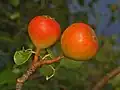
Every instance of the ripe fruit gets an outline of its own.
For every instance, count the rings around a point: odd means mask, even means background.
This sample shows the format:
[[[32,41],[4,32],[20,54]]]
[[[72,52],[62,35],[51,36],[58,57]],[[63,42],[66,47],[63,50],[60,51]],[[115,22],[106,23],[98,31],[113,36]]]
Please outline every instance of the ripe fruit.
[[[75,60],[88,60],[93,57],[96,53],[98,49],[98,42],[95,34],[93,30],[89,25],[82,23],[75,23],[73,24],[66,29],[63,33],[61,39],[61,45],[63,52],[65,56],[71,58]]]
[[[36,47],[41,49],[46,48],[47,48],[52,45],[59,39],[60,35],[60,26],[55,20],[48,16],[37,16],[33,18],[30,22],[28,26],[28,32],[31,39],[33,43]]]

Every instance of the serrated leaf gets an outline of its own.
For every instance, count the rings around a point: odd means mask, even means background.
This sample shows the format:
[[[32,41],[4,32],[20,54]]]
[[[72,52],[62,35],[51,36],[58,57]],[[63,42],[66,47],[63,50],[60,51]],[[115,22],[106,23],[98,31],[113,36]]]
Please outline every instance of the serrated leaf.
[[[25,62],[29,60],[29,59],[32,54],[31,50],[19,50],[21,51],[16,51],[14,55],[14,61],[17,65],[21,65],[25,63]]]
[[[9,70],[5,69],[4,71],[0,73],[0,84],[11,83],[17,82],[16,81],[17,74],[13,73],[12,70]]]
[[[51,76],[54,76],[54,72],[55,73],[52,66],[48,65],[44,65],[44,66],[40,68],[40,73],[44,76],[45,76],[48,81],[49,77],[51,78]]]
[[[67,68],[79,68],[81,66],[82,60],[81,62],[79,61],[72,60],[67,58],[65,58],[61,60],[60,65],[61,66],[63,66]]]

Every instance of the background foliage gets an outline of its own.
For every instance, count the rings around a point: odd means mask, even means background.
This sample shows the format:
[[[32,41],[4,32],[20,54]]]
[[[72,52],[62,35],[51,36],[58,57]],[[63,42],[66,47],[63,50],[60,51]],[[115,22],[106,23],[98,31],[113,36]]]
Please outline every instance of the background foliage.
[[[97,82],[106,74],[114,68],[118,67],[120,63],[120,46],[118,42],[119,38],[119,33],[112,35],[108,37],[103,34],[98,34],[99,27],[103,28],[101,27],[103,26],[99,26],[100,22],[100,20],[104,14],[98,13],[95,9],[94,5],[98,3],[101,0],[91,0],[87,3],[84,2],[89,0],[0,0],[0,89],[3,90],[15,90],[15,84],[16,78],[20,76],[24,72],[26,71],[27,67],[30,63],[32,58],[26,63],[20,66],[15,65],[13,59],[14,54],[16,50],[21,50],[23,46],[27,49],[30,48],[34,50],[34,47],[28,36],[27,29],[28,22],[35,16],[38,15],[50,15],[50,16],[55,18],[60,24],[63,32],[68,25],[75,22],[84,22],[90,24],[94,29],[98,35],[99,45],[100,48],[98,53],[97,54],[92,60],[84,62],[83,61],[79,62],[73,61],[66,58],[62,59],[60,63],[56,63],[52,66],[56,68],[56,71],[55,76],[50,79],[51,80],[46,81],[45,76],[47,75],[51,75],[51,70],[52,69],[47,66],[38,71],[34,76],[30,78],[30,80],[25,83],[23,90],[90,90],[95,84]],[[106,5],[106,6],[111,14],[109,19],[109,23],[105,26],[107,27],[110,26],[117,21],[119,21],[120,19],[118,16],[120,13],[120,8],[119,6],[116,1],[116,3],[111,3]],[[103,89],[104,90],[120,90],[120,77],[118,74],[118,76],[111,80],[109,82]],[[58,56],[61,52],[60,44],[59,40],[56,44],[46,50],[41,51],[41,56],[45,54],[47,52],[51,54],[53,58],[54,57]],[[93,18],[94,16],[95,22],[94,23],[90,23],[90,16],[88,15],[92,15]],[[78,6],[78,5],[80,6],[80,11]],[[104,22],[104,20],[101,21]]]

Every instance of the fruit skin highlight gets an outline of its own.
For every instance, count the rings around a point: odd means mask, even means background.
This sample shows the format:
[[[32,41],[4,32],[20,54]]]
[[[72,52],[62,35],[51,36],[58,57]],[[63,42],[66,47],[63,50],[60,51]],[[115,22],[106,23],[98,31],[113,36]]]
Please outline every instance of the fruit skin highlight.
[[[40,48],[41,49],[50,47],[52,45],[59,39],[61,31],[59,23],[52,18],[48,16],[37,16],[35,17],[29,22],[28,27],[28,32],[31,39],[33,43],[36,47],[36,48]]]
[[[71,25],[63,32],[61,39],[61,47],[65,56],[75,60],[89,60],[97,53],[98,49],[98,41],[95,33],[92,28],[88,25],[83,23],[75,23]]]

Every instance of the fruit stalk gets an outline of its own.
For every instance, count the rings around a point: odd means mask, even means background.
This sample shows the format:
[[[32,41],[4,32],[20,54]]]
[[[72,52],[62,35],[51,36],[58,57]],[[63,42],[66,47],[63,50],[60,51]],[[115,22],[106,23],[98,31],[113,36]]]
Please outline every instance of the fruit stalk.
[[[42,65],[51,64],[55,62],[58,62],[62,57],[63,59],[63,56],[59,56],[51,60],[37,60],[35,63],[34,60],[33,60],[32,64],[26,72],[27,73],[24,73],[21,77],[17,79],[16,88],[16,90],[22,90],[22,88],[24,84],[25,81],[29,79],[28,78],[36,71],[36,69],[41,67]],[[35,59],[35,58],[34,57],[34,59]]]
[[[33,63],[37,62],[38,60],[39,55],[40,53],[40,49],[38,48],[36,48],[36,51],[34,56]]]

